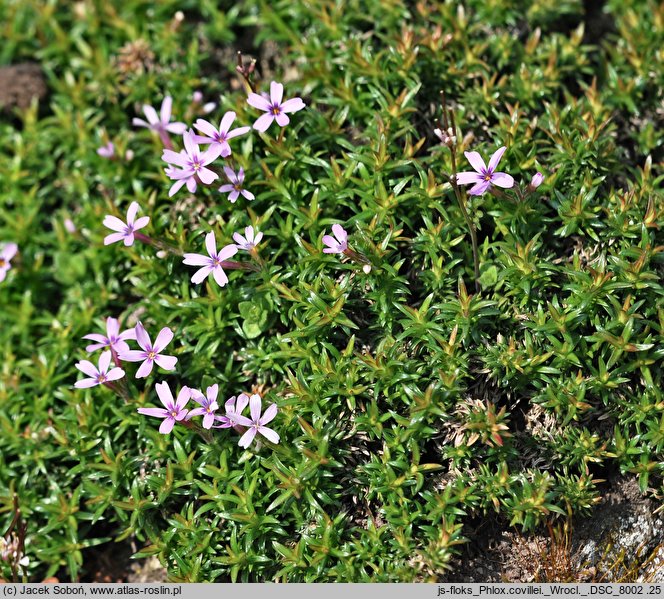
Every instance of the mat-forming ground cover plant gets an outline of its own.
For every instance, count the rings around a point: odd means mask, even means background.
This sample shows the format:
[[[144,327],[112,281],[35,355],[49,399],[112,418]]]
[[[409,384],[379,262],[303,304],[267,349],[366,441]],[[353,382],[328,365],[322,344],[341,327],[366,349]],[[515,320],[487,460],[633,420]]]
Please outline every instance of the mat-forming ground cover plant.
[[[662,218],[663,74],[657,54],[664,41],[664,15],[655,1],[607,0],[591,10],[582,2],[348,2],[193,3],[79,2],[60,7],[40,0],[25,0],[0,7],[7,31],[1,63],[38,62],[50,91],[47,100],[21,111],[6,107],[0,127],[0,419],[0,532],[7,531],[0,575],[5,578],[90,580],[105,553],[126,549],[137,559],[156,555],[173,581],[440,581],[459,567],[459,552],[487,527],[518,527],[525,535],[549,522],[589,517],[614,473],[635,477],[644,495],[660,502],[664,496]]]

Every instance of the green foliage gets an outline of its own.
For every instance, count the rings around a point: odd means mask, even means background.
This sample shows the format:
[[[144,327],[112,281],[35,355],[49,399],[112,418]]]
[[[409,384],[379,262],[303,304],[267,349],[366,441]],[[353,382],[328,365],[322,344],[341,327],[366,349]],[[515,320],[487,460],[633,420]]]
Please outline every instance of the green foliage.
[[[599,479],[616,470],[636,476],[643,492],[662,497],[664,461],[662,230],[662,107],[664,11],[655,1],[608,0],[599,19],[589,19],[580,1],[484,1],[424,3],[311,0],[239,3],[185,0],[60,3],[48,0],[13,0],[0,5],[5,31],[0,62],[39,61],[51,93],[45,104],[6,116],[0,126],[0,241],[15,241],[21,250],[0,289],[0,530],[12,522],[14,492],[28,526],[26,546],[31,581],[56,574],[62,579],[89,577],[89,547],[132,539],[140,549],[136,557],[158,555],[174,581],[432,581],[444,575],[479,517],[531,530],[559,514],[587,514],[602,494]],[[307,102],[278,140],[275,128],[236,139],[232,151],[257,199],[231,204],[212,187],[169,198],[159,140],[130,124],[143,103],[157,105],[170,93],[176,119],[191,123],[200,115],[189,99],[197,88],[224,110],[235,110],[241,124],[251,124],[257,113],[247,105],[234,71],[237,49],[257,57],[261,90],[273,79],[285,81],[286,97],[301,95]],[[273,425],[282,442],[240,449],[234,432],[216,430],[211,444],[181,425],[166,437],[135,408],[156,403],[155,383],[166,379],[172,387],[220,385],[220,401],[253,389],[280,407]],[[176,372],[137,380],[128,366],[130,400],[125,402],[105,388],[75,390],[75,362],[85,357],[83,335],[100,331],[107,316],[175,330],[172,352],[179,360]],[[488,153],[507,145],[501,167],[525,187],[538,169],[546,178],[536,193],[517,203],[487,194],[467,200],[478,231],[481,292],[474,290],[473,259],[466,223],[446,178],[452,171],[450,152],[433,136],[441,88],[456,112],[459,149]],[[180,251],[201,252],[205,233],[213,229],[220,244],[251,224],[266,235],[258,248],[261,271],[229,271],[229,285],[193,285],[180,257],[142,244],[103,246],[103,215],[124,213],[134,199],[151,219],[147,233]],[[368,259],[367,267],[322,252],[321,239],[335,222],[349,230],[349,245]],[[111,138],[120,158],[109,162],[95,152]]]

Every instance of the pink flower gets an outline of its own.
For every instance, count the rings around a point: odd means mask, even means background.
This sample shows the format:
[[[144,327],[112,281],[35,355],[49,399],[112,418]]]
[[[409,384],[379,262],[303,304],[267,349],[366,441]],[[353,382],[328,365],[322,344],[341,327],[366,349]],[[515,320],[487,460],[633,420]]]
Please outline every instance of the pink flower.
[[[250,131],[250,127],[246,126],[229,130],[236,117],[236,113],[231,111],[226,113],[223,117],[217,130],[211,123],[202,119],[198,119],[195,124],[195,128],[202,132],[205,136],[196,136],[195,142],[202,144],[210,144],[210,148],[218,147],[220,157],[226,157],[231,154],[231,150],[228,140],[246,133]]]
[[[238,396],[237,401],[235,396],[232,397],[225,402],[225,407],[226,413],[225,417],[217,416],[218,420],[225,418],[228,424],[222,427],[234,426],[238,424],[238,419],[243,411],[249,403],[249,396],[243,393]]]
[[[255,121],[253,128],[261,132],[266,131],[275,119],[279,126],[284,127],[289,123],[289,118],[286,113],[296,112],[302,109],[307,105],[298,97],[287,100],[282,103],[283,93],[283,84],[272,81],[270,88],[270,99],[255,93],[250,93],[247,100],[248,104],[258,109],[267,112]]]
[[[63,222],[65,228],[68,233],[72,234],[76,233],[77,230],[75,225],[73,221],[69,218],[65,218]]]
[[[82,360],[75,365],[77,369],[90,377],[80,380],[75,383],[75,388],[88,388],[102,384],[122,378],[126,374],[120,367],[115,367],[108,371],[111,360],[111,351],[104,351],[99,358],[98,369],[94,364],[87,360]]]
[[[183,134],[185,150],[178,153],[168,149],[163,150],[162,159],[171,165],[175,165],[181,168],[169,167],[165,170],[168,177],[176,180],[169,191],[169,197],[173,196],[185,183],[190,193],[195,193],[197,186],[197,180],[206,185],[210,184],[219,177],[217,173],[205,167],[219,157],[219,144],[215,144],[202,154],[195,140],[196,136],[191,129]]]
[[[113,143],[110,140],[107,144],[97,149],[97,154],[102,157],[112,159],[115,157],[115,148]]]
[[[543,174],[541,172],[537,172],[533,177],[528,187],[530,189],[529,190],[533,191],[538,188],[541,184],[543,182],[544,178]]]
[[[5,243],[0,251],[0,282],[4,281],[6,277],[7,272],[11,269],[10,261],[16,254],[18,250],[18,246],[14,243]]]
[[[245,176],[243,168],[239,169],[238,173],[235,173],[230,167],[224,166],[224,171],[231,184],[226,184],[219,187],[219,192],[224,193],[230,192],[228,198],[231,203],[235,203],[240,194],[249,200],[253,200],[255,196],[250,192],[244,189],[243,184]]]
[[[464,172],[456,174],[456,183],[460,185],[475,184],[468,192],[471,195],[481,195],[485,192],[493,185],[504,188],[511,188],[514,184],[514,179],[509,175],[503,172],[496,172],[496,168],[507,147],[501,146],[492,156],[487,167],[478,152],[463,152],[475,171]]]
[[[136,338],[138,344],[143,350],[130,350],[119,353],[119,358],[124,361],[136,362],[143,361],[136,374],[136,378],[143,378],[148,376],[151,372],[155,362],[162,368],[166,370],[173,370],[178,360],[177,357],[161,355],[161,353],[173,338],[173,333],[170,328],[166,327],[162,328],[157,337],[153,346],[149,336],[142,324],[138,322],[135,328]]]
[[[279,443],[280,437],[275,431],[265,426],[274,419],[277,413],[277,405],[274,403],[269,406],[261,417],[261,397],[255,394],[250,397],[249,403],[250,409],[251,419],[241,416],[236,416],[237,424],[249,428],[240,439],[239,446],[246,448],[250,445],[258,432],[272,443]]]
[[[165,408],[138,408],[137,410],[140,414],[164,419],[159,429],[160,434],[167,434],[171,432],[176,422],[182,421],[187,416],[188,410],[184,409],[191,396],[191,390],[185,386],[181,388],[176,401],[174,399],[169,385],[165,382],[155,384],[155,386],[158,396]]]
[[[322,239],[323,242],[327,247],[323,249],[323,253],[344,253],[347,248],[347,238],[348,236],[346,230],[338,224],[332,225],[333,234],[336,239],[329,235],[324,235]]]
[[[108,228],[117,232],[106,236],[104,240],[104,245],[108,245],[117,241],[124,240],[125,247],[133,245],[134,239],[134,232],[139,229],[144,228],[149,222],[149,217],[145,216],[135,220],[135,217],[140,205],[135,201],[131,203],[127,212],[127,222],[125,223],[115,216],[108,215],[104,218],[103,225]]]
[[[128,329],[121,333],[118,319],[109,317],[106,322],[107,336],[99,334],[88,334],[82,338],[97,342],[86,347],[86,351],[90,353],[102,348],[108,347],[109,349],[118,353],[128,351],[129,347],[125,340],[136,340],[136,333],[134,328]]]
[[[207,429],[211,428],[215,420],[216,412],[219,408],[217,401],[216,401],[218,393],[218,385],[208,386],[205,397],[199,390],[191,390],[193,399],[202,406],[189,411],[187,419],[189,419],[195,416],[204,416],[203,423],[203,427]]]
[[[207,277],[212,274],[216,282],[222,287],[228,283],[228,279],[223,269],[223,262],[237,253],[238,249],[234,244],[225,245],[217,254],[216,247],[216,242],[214,232],[211,232],[206,235],[205,242],[206,248],[209,255],[207,256],[199,254],[188,253],[184,254],[184,264],[195,266],[202,266],[191,278],[192,283],[196,284],[200,283]]]
[[[263,239],[263,232],[255,232],[252,226],[247,226],[244,232],[246,237],[244,237],[239,233],[234,233],[233,238],[238,248],[247,251],[251,250]]]
[[[131,121],[134,126],[146,127],[161,134],[168,132],[179,135],[184,133],[187,127],[185,123],[179,122],[170,123],[172,107],[172,97],[166,96],[162,103],[159,116],[153,107],[148,105],[143,105],[143,111],[147,119],[147,122],[139,118],[135,118]]]

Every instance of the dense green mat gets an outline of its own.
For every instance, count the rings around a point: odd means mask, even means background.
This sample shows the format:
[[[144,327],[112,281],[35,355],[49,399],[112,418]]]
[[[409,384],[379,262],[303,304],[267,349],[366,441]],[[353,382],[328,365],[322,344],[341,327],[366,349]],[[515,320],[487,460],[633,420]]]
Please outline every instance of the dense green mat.
[[[40,63],[49,95],[25,111],[5,109],[0,125],[0,242],[19,245],[0,290],[0,534],[11,525],[16,493],[26,531],[27,578],[91,579],[99,550],[118,552],[133,543],[138,556],[157,555],[174,581],[407,581],[440,579],[481,521],[533,531],[551,521],[590,514],[612,473],[636,477],[644,495],[664,497],[663,257],[664,7],[653,0],[574,1],[472,0],[465,2],[277,1],[271,2],[2,0],[0,64]],[[307,105],[285,127],[251,132],[232,141],[234,166],[243,166],[254,200],[229,201],[216,184],[172,196],[159,136],[131,124],[145,103],[158,108],[166,95],[173,96],[173,119],[191,126],[198,117],[218,122],[228,109],[237,112],[236,125],[252,125],[261,112],[251,107],[235,66],[237,49],[257,59],[254,81],[265,92],[273,80],[284,82],[285,98],[301,97]],[[270,424],[281,441],[240,447],[232,428],[202,434],[179,424],[162,436],[158,420],[137,413],[137,408],[160,406],[154,384],[167,381],[171,388],[219,386],[218,405],[241,393],[258,393],[279,411]],[[125,363],[126,398],[100,386],[76,390],[76,363],[88,357],[84,335],[103,332],[107,316],[134,325],[139,318],[152,338],[165,326],[175,334],[166,351],[179,360],[174,371],[155,368],[147,378],[134,378],[138,364]],[[456,117],[459,170],[471,170],[461,151],[477,151],[485,158],[506,145],[500,167],[524,187],[539,170],[545,182],[523,202],[490,194],[463,197],[477,231],[480,292],[476,291],[470,233],[450,183],[451,153],[433,134],[441,115],[441,89]],[[229,284],[191,283],[194,269],[168,250],[203,254],[205,234],[214,230],[218,249],[251,224],[262,233],[259,270],[227,270]],[[151,222],[140,231],[168,246],[104,244],[106,215],[124,216],[134,200]],[[348,245],[371,265],[321,251],[334,223],[348,230]],[[191,98],[196,89],[218,106],[206,117]],[[96,153],[110,140],[116,148],[114,161]],[[12,577],[10,562],[0,562],[2,577]]]

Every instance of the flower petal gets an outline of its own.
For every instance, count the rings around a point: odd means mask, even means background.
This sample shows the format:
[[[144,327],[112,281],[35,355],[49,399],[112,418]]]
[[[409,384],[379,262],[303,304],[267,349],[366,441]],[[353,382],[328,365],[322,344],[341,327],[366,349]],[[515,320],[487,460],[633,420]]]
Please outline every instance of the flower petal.
[[[225,113],[220,122],[219,128],[219,132],[227,134],[234,121],[236,117],[236,113],[232,111],[229,111]]]
[[[167,410],[171,409],[174,404],[174,399],[171,391],[169,386],[167,382],[162,382],[155,385],[156,392],[160,400]]]
[[[478,173],[474,171],[467,171],[465,172],[457,173],[456,178],[456,183],[459,185],[474,184],[482,181],[482,176]]]
[[[283,84],[273,81],[272,80],[270,87],[270,94],[271,102],[276,105],[280,105],[282,101],[283,97]]]
[[[118,357],[123,361],[136,362],[144,360],[146,356],[146,352],[142,350],[127,350],[129,351],[119,352]]]
[[[218,178],[218,174],[209,169],[203,167],[199,169],[197,174],[203,184],[208,185],[214,181]]]
[[[147,105],[143,105],[143,111],[150,125],[154,125],[159,123],[159,118],[155,109],[151,106]]]
[[[106,236],[105,235],[104,241],[104,245],[109,245],[116,242],[123,240],[125,238],[125,234],[123,233],[113,233]]]
[[[211,257],[199,254],[189,253],[185,253],[183,262],[185,265],[200,266],[211,266]]]
[[[265,411],[260,419],[261,424],[264,425],[268,423],[274,419],[278,411],[276,403],[272,403]]]
[[[348,236],[346,230],[342,226],[338,224],[332,225],[332,230],[334,235],[339,242],[339,243],[343,245],[347,242],[347,238]]]
[[[106,373],[110,365],[111,357],[111,351],[106,351],[101,354],[99,361],[99,373]]]
[[[169,416],[169,417],[165,418],[159,428],[159,432],[162,434],[169,434],[173,428],[176,420]]]
[[[478,173],[482,173],[486,171],[486,166],[483,160],[478,152],[464,152],[465,156],[471,165]]]
[[[96,378],[87,378],[76,382],[74,385],[77,388],[89,388],[95,386],[99,384]]]
[[[492,155],[489,161],[488,168],[489,172],[492,173],[494,172],[503,155],[506,150],[506,146],[502,146]]]
[[[218,255],[218,259],[222,261],[227,259],[237,254],[238,250],[237,246],[234,244],[230,244],[225,246],[219,251]]]
[[[122,368],[116,367],[114,368],[113,368],[107,373],[106,378],[108,381],[112,381],[120,379],[125,376],[125,372]]]
[[[85,374],[91,377],[96,378],[99,373],[98,369],[90,361],[86,360],[82,360],[75,364],[76,368]]]
[[[252,394],[249,401],[251,418],[256,423],[260,418],[261,412],[261,399],[260,395],[256,394]]]
[[[140,321],[135,325],[136,339],[140,347],[146,351],[152,351],[152,346],[150,338],[147,332]]]
[[[114,231],[120,232],[124,232],[127,227],[126,223],[125,223],[118,218],[111,215],[106,215],[103,221],[103,225],[108,228]]]
[[[288,116],[284,113],[282,112],[275,116],[275,120],[276,120],[279,126],[283,127],[289,124],[290,120]]]
[[[224,287],[228,282],[228,278],[224,271],[221,267],[215,267],[212,272],[215,280],[219,286]]]
[[[199,118],[194,124],[194,127],[212,139],[212,142],[216,136],[218,132],[216,128],[212,124],[205,120]]]
[[[167,96],[163,99],[160,111],[160,117],[161,122],[165,125],[169,123],[171,117],[172,107],[172,96]]]
[[[148,376],[152,372],[154,361],[150,359],[146,359],[141,365],[138,370],[135,378],[144,378]]]
[[[187,124],[180,122],[174,122],[170,123],[165,127],[167,131],[176,135],[182,135],[187,129]]]
[[[270,101],[258,94],[254,93],[250,93],[247,99],[247,103],[251,106],[260,110],[266,111],[270,111]]]
[[[159,353],[169,344],[173,337],[173,331],[168,327],[162,328],[157,337],[153,346],[153,350],[157,353]]]
[[[175,357],[171,356],[157,355],[154,360],[157,364],[159,366],[165,370],[169,371],[174,369],[177,363],[178,359]]]
[[[187,386],[183,386],[178,394],[176,403],[176,407],[182,410],[188,402],[191,397],[191,391]]]
[[[168,411],[163,408],[138,408],[137,410],[139,414],[157,417],[161,417],[163,418],[168,416]]]
[[[256,429],[252,427],[247,430],[240,439],[238,445],[241,447],[246,448],[250,445],[254,438],[256,434]]]
[[[295,97],[284,102],[280,107],[281,111],[285,113],[291,113],[296,112],[306,107],[306,104],[299,97]]]
[[[216,243],[214,231],[211,231],[206,235],[205,242],[206,249],[210,257],[214,258],[217,254],[216,247]]]
[[[180,152],[176,152],[168,149],[164,149],[162,155],[162,160],[170,164],[175,164],[181,167],[189,167],[189,161],[186,155],[185,155]]]
[[[491,183],[499,187],[504,188],[509,188],[513,187],[514,183],[513,177],[506,173],[502,172],[496,172],[492,174]]]
[[[7,261],[11,260],[16,254],[18,250],[17,244],[13,243],[7,243],[2,247],[2,251],[0,253],[3,259]]]
[[[146,216],[143,217],[141,217],[135,221],[133,226],[134,230],[137,230],[146,227],[150,220],[150,217]]]
[[[213,270],[213,268],[209,266],[205,266],[197,271],[192,277],[191,280],[193,284],[199,284],[208,277]]]
[[[481,180],[467,192],[471,195],[481,195],[487,191],[491,184],[491,181]]]
[[[280,439],[279,435],[272,429],[265,427],[259,427],[258,432],[271,442],[278,445]]]
[[[254,123],[253,128],[261,132],[265,132],[269,127],[272,123],[274,119],[274,115],[270,114],[271,113],[266,113],[258,118]]]

